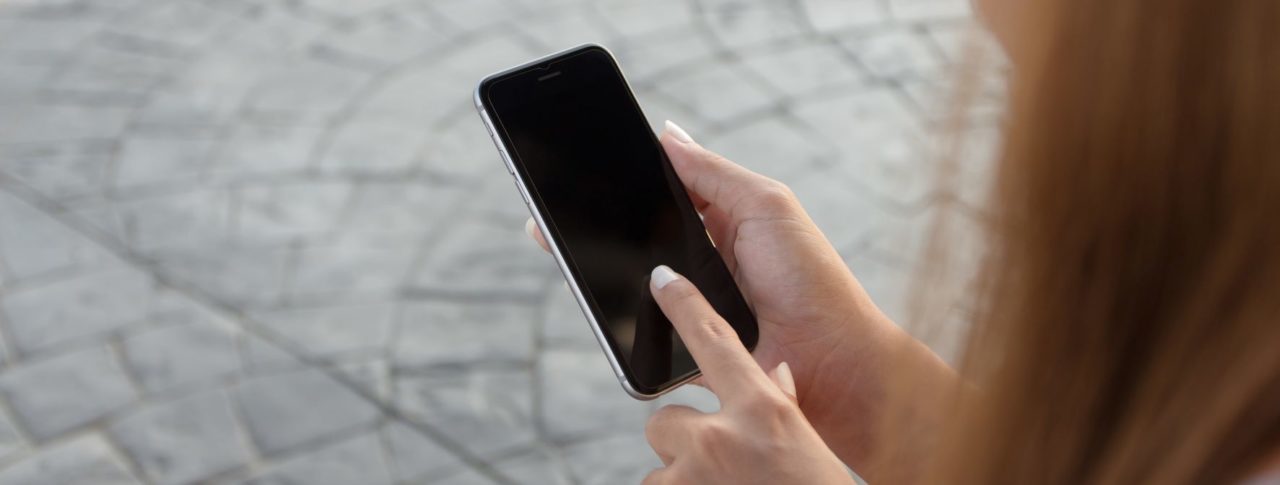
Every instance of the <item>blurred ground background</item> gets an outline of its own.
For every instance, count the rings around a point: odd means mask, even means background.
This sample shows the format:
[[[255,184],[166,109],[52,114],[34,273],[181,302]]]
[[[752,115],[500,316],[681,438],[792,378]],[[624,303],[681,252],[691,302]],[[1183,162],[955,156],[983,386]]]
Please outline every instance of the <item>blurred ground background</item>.
[[[624,396],[553,264],[522,233],[527,213],[472,107],[471,89],[484,74],[581,42],[599,42],[615,50],[654,125],[673,118],[709,147],[792,185],[873,295],[893,315],[901,317],[906,278],[931,211],[945,195],[932,188],[929,134],[946,111],[945,93],[971,20],[966,0],[613,0],[0,0],[0,484],[248,483],[261,484],[606,484],[635,483],[657,463],[643,441],[642,424],[655,405],[679,401],[714,409],[714,397],[686,388],[656,403],[638,403]],[[984,165],[966,164],[957,198],[977,203]],[[995,95],[978,98],[976,108],[999,106]],[[975,125],[980,139],[991,127],[985,120]]]

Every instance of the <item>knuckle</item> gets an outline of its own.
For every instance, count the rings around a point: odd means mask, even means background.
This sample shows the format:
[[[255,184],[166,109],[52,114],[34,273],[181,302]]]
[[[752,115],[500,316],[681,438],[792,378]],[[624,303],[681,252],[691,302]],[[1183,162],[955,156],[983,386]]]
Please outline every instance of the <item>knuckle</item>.
[[[793,405],[782,393],[762,391],[748,399],[748,408],[750,413],[756,416],[766,418],[783,418],[789,415],[792,410]]]
[[[792,190],[786,185],[780,182],[770,179],[766,179],[756,196],[758,203],[765,207],[772,208],[788,208],[794,205],[795,201],[795,196]]]
[[[733,438],[733,431],[726,425],[717,421],[702,426],[695,431],[693,440],[699,449],[705,451],[711,451],[723,449],[725,445],[731,442]]]
[[[714,342],[728,341],[737,339],[736,332],[721,318],[717,315],[703,315],[697,326],[702,329],[708,339]]]

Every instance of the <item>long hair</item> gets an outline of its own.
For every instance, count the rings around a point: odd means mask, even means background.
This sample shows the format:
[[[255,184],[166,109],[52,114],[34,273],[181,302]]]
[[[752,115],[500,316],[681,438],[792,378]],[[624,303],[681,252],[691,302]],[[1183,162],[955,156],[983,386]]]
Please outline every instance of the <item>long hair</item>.
[[[978,309],[960,370],[976,390],[957,399],[921,480],[927,483],[986,484],[1167,484],[1238,483],[1280,445],[1280,0],[1044,0],[1035,2],[1018,38],[1003,143],[988,219],[989,253],[982,264]]]

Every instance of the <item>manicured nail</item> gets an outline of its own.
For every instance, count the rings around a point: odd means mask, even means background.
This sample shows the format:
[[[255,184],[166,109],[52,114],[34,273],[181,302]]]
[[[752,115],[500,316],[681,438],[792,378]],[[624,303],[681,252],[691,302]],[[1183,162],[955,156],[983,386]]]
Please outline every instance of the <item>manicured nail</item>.
[[[793,375],[788,364],[784,361],[779,364],[777,368],[777,375],[780,386],[784,392],[794,397],[798,394],[797,393]]]
[[[535,232],[537,228],[536,224],[533,218],[529,218],[526,222],[525,227],[525,231],[530,238],[536,239]]]
[[[678,141],[682,143],[692,143],[693,141],[689,134],[674,122],[667,120],[665,123],[665,130],[670,133]]]
[[[654,268],[651,274],[651,283],[655,288],[660,290],[670,283],[680,278],[680,276],[668,267],[664,265],[661,265]]]

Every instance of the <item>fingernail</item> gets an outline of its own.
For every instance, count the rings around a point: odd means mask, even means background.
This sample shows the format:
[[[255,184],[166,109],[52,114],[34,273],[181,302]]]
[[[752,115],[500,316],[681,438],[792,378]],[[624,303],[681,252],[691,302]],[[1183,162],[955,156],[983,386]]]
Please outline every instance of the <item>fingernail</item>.
[[[662,289],[670,283],[680,278],[680,276],[668,267],[664,265],[661,265],[654,268],[651,274],[651,284],[657,289]]]
[[[788,364],[784,361],[779,364],[777,368],[777,373],[780,386],[784,392],[794,397],[797,395],[796,388],[793,375]]]
[[[525,226],[525,231],[530,238],[536,239],[535,232],[537,228],[536,223],[532,217],[527,220]]]
[[[688,133],[675,123],[669,120],[666,120],[665,125],[665,130],[671,134],[676,140],[682,143],[692,143],[693,140]]]

